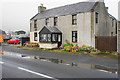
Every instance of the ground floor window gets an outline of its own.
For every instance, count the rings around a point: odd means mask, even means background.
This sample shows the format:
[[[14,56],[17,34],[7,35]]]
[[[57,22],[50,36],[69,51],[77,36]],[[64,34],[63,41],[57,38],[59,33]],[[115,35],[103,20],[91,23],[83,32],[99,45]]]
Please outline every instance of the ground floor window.
[[[34,41],[37,41],[37,32],[35,32],[34,35]]]
[[[77,31],[72,31],[72,42],[75,43],[77,42]]]
[[[40,40],[40,42],[61,42],[62,40],[61,39],[62,35],[60,34],[40,34],[40,38],[39,36]]]
[[[57,40],[57,34],[52,34],[52,40],[53,42],[57,42],[58,38]]]
[[[113,32],[111,32],[111,36],[113,36]]]
[[[51,34],[41,34],[40,37],[40,41],[46,42],[50,42],[51,40]]]
[[[60,30],[58,29],[56,28],[58,27],[43,27],[43,28],[39,33],[39,41],[42,43],[57,43],[61,44],[62,42],[62,34]]]
[[[58,42],[61,42],[61,35],[59,33],[58,38]]]

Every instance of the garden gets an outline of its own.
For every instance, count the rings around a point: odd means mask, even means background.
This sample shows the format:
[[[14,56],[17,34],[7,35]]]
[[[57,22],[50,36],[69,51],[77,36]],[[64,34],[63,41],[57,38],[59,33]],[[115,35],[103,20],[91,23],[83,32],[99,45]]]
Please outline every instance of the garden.
[[[74,45],[73,43],[69,43],[66,39],[66,44],[62,44],[59,48],[61,50],[67,52],[71,54],[83,54],[97,57],[101,57],[115,59],[119,59],[120,56],[119,56],[117,52],[103,51],[97,50],[99,49],[94,49],[93,47],[89,46],[84,46],[86,45],[80,46],[76,45],[78,44]]]
[[[80,46],[79,46],[76,44],[71,43],[66,40],[66,44],[62,44],[59,48],[55,49],[43,49],[39,48],[39,47],[38,43],[32,43],[28,42],[24,43],[24,46],[17,46],[17,48],[25,49],[36,50],[48,51],[53,52],[61,53],[70,54],[75,55],[73,54],[78,54],[79,55],[80,54],[93,56],[102,57],[106,57],[118,59],[118,53],[116,52],[102,51],[101,51],[97,49],[92,48],[94,47],[88,46],[84,46],[86,45]]]
[[[84,46],[79,46],[76,44],[77,45],[73,45],[73,43],[69,43],[66,39],[66,44],[63,44],[59,47],[60,49],[65,51],[68,52],[77,53],[75,52],[84,53],[92,53],[90,52],[94,53],[99,51],[98,50],[93,48],[94,47],[88,46],[90,47],[83,45]]]

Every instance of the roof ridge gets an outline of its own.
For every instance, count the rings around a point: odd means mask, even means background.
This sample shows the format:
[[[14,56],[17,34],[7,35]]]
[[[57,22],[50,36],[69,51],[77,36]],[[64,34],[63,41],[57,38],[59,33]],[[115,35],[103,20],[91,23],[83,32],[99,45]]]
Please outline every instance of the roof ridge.
[[[52,8],[46,10],[44,11],[49,11],[50,10],[59,8],[67,6],[75,5],[81,3],[87,3],[89,1],[87,1],[82,2],[78,2],[73,4],[69,4],[65,5]],[[96,3],[95,1],[94,3]],[[90,3],[91,2],[89,2],[89,3]],[[93,2],[92,1],[92,3],[93,3]]]

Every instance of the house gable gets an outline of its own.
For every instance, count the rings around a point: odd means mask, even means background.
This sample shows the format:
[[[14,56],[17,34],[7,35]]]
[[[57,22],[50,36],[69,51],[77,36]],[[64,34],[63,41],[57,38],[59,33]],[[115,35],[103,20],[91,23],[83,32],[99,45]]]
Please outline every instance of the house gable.
[[[47,34],[52,33],[44,26],[40,32],[38,33],[41,34]]]

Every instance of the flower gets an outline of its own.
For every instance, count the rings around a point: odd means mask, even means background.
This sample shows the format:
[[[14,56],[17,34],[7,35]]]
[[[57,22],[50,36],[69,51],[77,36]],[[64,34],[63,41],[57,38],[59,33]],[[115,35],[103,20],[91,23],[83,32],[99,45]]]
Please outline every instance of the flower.
[[[79,46],[77,46],[76,49],[79,49]]]
[[[73,51],[76,53],[76,50]]]
[[[95,49],[96,52],[98,52],[98,49]]]
[[[72,49],[70,49],[70,52],[72,52]]]
[[[73,45],[73,43],[69,43],[71,44],[72,47]]]

